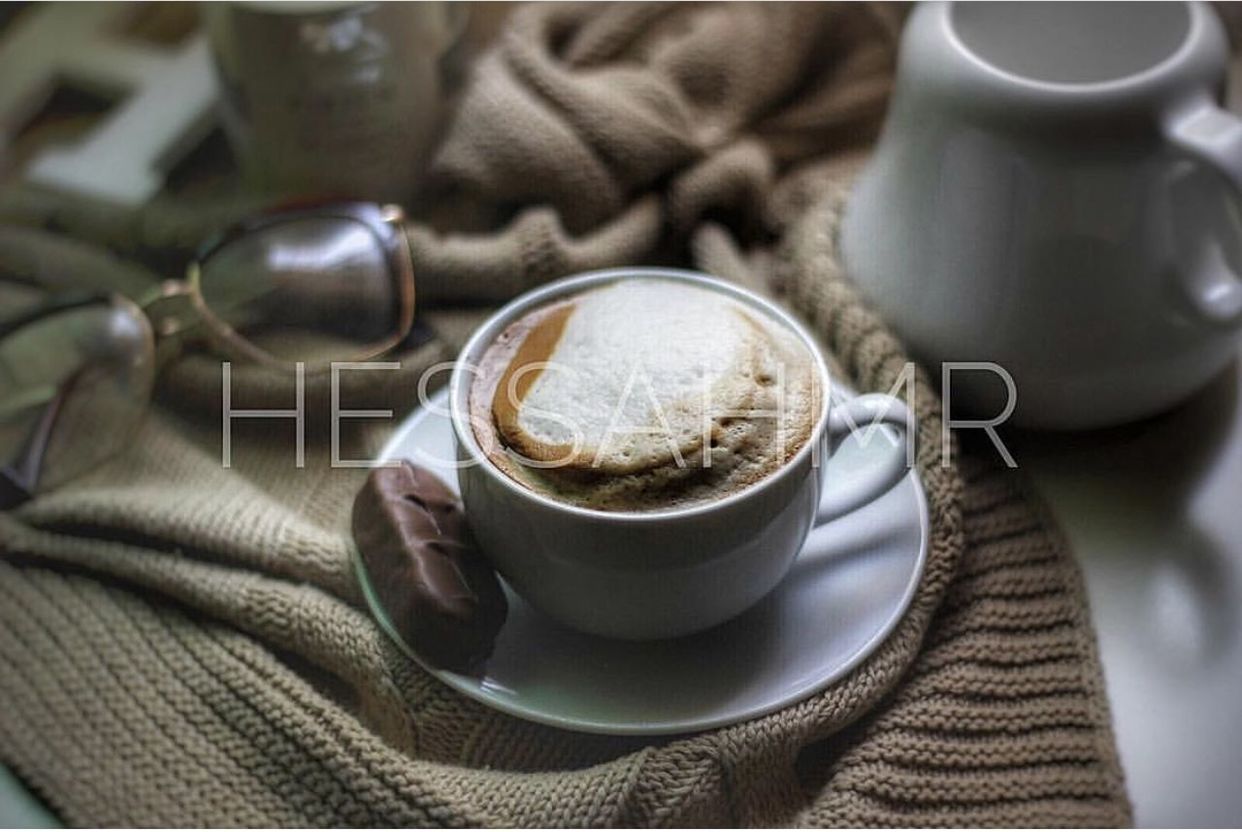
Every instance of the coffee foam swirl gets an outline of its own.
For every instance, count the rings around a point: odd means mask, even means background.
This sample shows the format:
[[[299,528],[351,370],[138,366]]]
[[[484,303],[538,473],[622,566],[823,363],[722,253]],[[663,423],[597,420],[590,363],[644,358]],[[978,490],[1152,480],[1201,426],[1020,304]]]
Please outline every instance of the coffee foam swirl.
[[[612,510],[656,509],[723,495],[770,474],[804,445],[818,412],[820,390],[814,360],[795,333],[761,313],[721,292],[690,284],[646,278],[626,280],[585,292],[534,311],[513,323],[486,351],[470,395],[471,423],[484,451],[506,473],[531,488],[574,503]]]
[[[528,333],[503,374],[493,398],[493,414],[504,441],[531,460],[568,468],[592,468],[615,474],[642,471],[677,460],[701,448],[712,420],[750,406],[763,330],[740,306],[725,296],[678,284],[635,280],[588,293],[550,312]]]

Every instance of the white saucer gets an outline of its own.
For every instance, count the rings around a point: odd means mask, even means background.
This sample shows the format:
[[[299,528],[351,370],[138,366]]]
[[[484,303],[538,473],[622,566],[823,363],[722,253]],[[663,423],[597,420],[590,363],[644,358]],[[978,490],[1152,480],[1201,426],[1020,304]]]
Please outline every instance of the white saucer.
[[[766,598],[742,616],[704,633],[665,642],[626,642],[585,635],[564,628],[534,610],[506,586],[511,610],[481,678],[436,669],[426,665],[397,635],[378,602],[359,559],[355,561],[368,604],[383,630],[409,655],[445,683],[465,695],[514,716],[570,730],[619,735],[653,735],[698,731],[761,716],[808,697],[844,676],[876,648],[894,628],[911,601],[925,563],[929,523],[924,491],[912,472],[886,494],[856,512],[813,530],[787,578]],[[442,391],[400,425],[379,458],[406,459],[436,472],[456,492],[455,454],[446,393]],[[865,448],[850,438],[830,461],[828,499],[834,482],[866,474],[870,458],[896,451],[887,441],[873,441]]]

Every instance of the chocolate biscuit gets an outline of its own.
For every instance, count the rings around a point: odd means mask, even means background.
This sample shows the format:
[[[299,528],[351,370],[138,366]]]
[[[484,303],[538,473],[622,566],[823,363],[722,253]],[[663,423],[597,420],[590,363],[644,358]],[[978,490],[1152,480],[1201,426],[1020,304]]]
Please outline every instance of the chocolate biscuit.
[[[351,530],[377,596],[401,637],[422,657],[438,667],[464,672],[488,657],[507,614],[507,603],[496,573],[471,538],[460,503],[452,492],[432,473],[403,460],[401,466],[374,469],[354,501]]]

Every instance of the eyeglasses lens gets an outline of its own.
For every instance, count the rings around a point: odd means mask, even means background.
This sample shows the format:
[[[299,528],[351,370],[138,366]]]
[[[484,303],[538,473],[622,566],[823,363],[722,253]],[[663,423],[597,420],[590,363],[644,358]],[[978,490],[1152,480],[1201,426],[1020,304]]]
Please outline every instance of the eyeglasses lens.
[[[315,217],[289,220],[251,232],[221,247],[200,265],[201,294],[208,309],[244,338],[276,358],[293,361],[325,361],[351,357],[376,344],[397,336],[400,325],[400,277],[392,266],[385,244],[368,225],[348,219]]]
[[[0,463],[13,468],[33,492],[52,488],[88,470],[126,447],[138,426],[150,396],[155,372],[151,331],[146,318],[130,303],[101,301],[56,312],[32,320],[0,338]]]

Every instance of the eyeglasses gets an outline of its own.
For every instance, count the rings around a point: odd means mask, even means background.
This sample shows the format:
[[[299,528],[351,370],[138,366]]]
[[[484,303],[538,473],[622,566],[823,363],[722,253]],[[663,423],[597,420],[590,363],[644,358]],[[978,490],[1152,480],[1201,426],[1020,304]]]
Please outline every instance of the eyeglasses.
[[[239,224],[206,244],[182,281],[168,281],[138,303],[118,295],[60,294],[48,297],[35,282],[0,276],[0,343],[0,508],[11,508],[98,465],[128,444],[149,402],[158,368],[190,342],[202,343],[221,358],[292,370],[299,362],[306,373],[324,372],[333,361],[364,361],[393,349],[409,335],[414,321],[414,280],[410,250],[401,226],[404,217],[397,207],[350,203],[307,208],[264,215]]]

